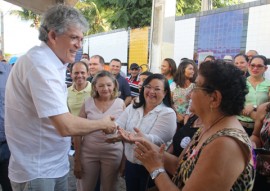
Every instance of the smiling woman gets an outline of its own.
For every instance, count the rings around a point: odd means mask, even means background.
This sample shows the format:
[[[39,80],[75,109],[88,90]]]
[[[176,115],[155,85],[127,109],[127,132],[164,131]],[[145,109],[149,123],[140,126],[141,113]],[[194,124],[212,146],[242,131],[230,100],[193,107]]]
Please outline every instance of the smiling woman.
[[[227,64],[222,60],[211,61],[203,62],[200,66],[195,88],[191,95],[192,102],[189,110],[200,117],[202,124],[188,145],[178,158],[164,151],[165,146],[158,147],[146,139],[138,129],[137,136],[131,136],[127,137],[121,130],[120,133],[130,141],[135,142],[136,146],[134,150],[135,156],[146,168],[151,175],[160,191],[175,190],[195,191],[193,190],[210,191],[218,191],[236,190],[247,191],[252,190],[254,179],[254,163],[251,143],[243,128],[238,121],[236,115],[240,113],[244,105],[245,97],[247,92],[246,87],[245,78],[241,75],[241,71],[231,64]],[[170,181],[169,173],[173,177]]]
[[[122,114],[116,121],[116,122],[122,130],[126,132],[126,134],[133,135],[137,134],[135,128],[140,129],[142,134],[148,140],[154,144],[159,145],[168,143],[172,138],[175,132],[176,128],[176,115],[174,111],[171,106],[171,101],[169,84],[167,79],[161,74],[152,74],[144,81],[139,97],[139,102],[135,101],[133,105],[129,105]],[[127,159],[125,166],[125,175],[126,185],[127,191],[145,191],[145,188],[153,186],[153,183],[150,179],[148,183],[149,176],[150,177],[148,172],[134,156],[134,143],[124,139],[125,143],[124,151]],[[123,139],[120,135],[118,141]]]

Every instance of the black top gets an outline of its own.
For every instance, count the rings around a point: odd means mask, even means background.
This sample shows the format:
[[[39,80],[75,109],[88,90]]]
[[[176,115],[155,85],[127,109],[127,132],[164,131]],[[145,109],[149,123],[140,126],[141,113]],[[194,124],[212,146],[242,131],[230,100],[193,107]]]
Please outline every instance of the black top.
[[[198,129],[198,127],[192,127],[193,123],[197,120],[198,117],[195,115],[194,115],[188,119],[187,123],[180,128],[178,128],[173,138],[173,155],[178,156],[176,157],[180,156],[181,152],[187,147],[193,136],[196,132]]]

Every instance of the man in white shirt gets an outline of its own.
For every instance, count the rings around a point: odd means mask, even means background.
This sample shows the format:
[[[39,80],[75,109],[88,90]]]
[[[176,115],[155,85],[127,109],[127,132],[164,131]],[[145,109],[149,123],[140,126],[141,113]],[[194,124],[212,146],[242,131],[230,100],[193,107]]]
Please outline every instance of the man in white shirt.
[[[68,153],[70,146],[70,135],[84,135],[98,130],[102,130],[106,133],[112,133],[115,129],[115,123],[110,115],[105,118],[100,120],[89,120],[80,118],[69,113],[67,105],[67,88],[65,82],[66,65],[75,61],[76,52],[82,47],[83,34],[87,29],[88,25],[86,19],[75,9],[65,5],[57,5],[47,11],[45,14],[39,30],[39,38],[42,42],[42,44],[31,49],[24,55],[20,57],[11,72],[6,86],[5,107],[6,116],[5,127],[7,140],[11,153],[9,168],[9,176],[12,185],[13,191],[68,191],[67,178],[69,170]]]

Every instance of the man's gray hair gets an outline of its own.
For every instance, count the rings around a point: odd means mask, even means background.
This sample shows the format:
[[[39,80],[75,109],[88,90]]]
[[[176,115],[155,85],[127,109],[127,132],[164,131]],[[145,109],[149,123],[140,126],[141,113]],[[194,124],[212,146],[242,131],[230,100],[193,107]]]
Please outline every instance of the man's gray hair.
[[[51,8],[46,11],[42,18],[41,25],[39,29],[39,40],[46,42],[48,41],[48,33],[50,30],[54,30],[57,35],[63,34],[67,31],[69,27],[73,27],[74,26],[79,28],[83,31],[81,32],[85,32],[87,31],[89,26],[87,21],[83,15],[76,9],[70,6],[61,4],[58,4],[58,5]]]

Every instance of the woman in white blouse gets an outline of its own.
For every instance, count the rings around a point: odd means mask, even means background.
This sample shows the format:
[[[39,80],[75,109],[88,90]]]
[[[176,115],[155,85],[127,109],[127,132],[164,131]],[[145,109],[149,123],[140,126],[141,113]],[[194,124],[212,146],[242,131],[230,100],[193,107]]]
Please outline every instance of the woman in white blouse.
[[[142,89],[139,96],[140,101],[131,105],[127,107],[120,117],[116,121],[119,127],[130,133],[135,133],[134,128],[138,128],[143,133],[145,137],[153,143],[157,145],[161,145],[162,143],[166,143],[171,140],[176,130],[176,115],[171,105],[170,88],[167,79],[163,75],[159,74],[150,75],[144,82]],[[135,157],[134,154],[134,144],[130,142],[125,142],[124,151],[127,159],[125,167],[125,173],[126,187],[127,191],[143,191],[147,188],[147,181],[149,177],[149,173],[147,171]],[[151,188],[151,183],[148,184]]]

